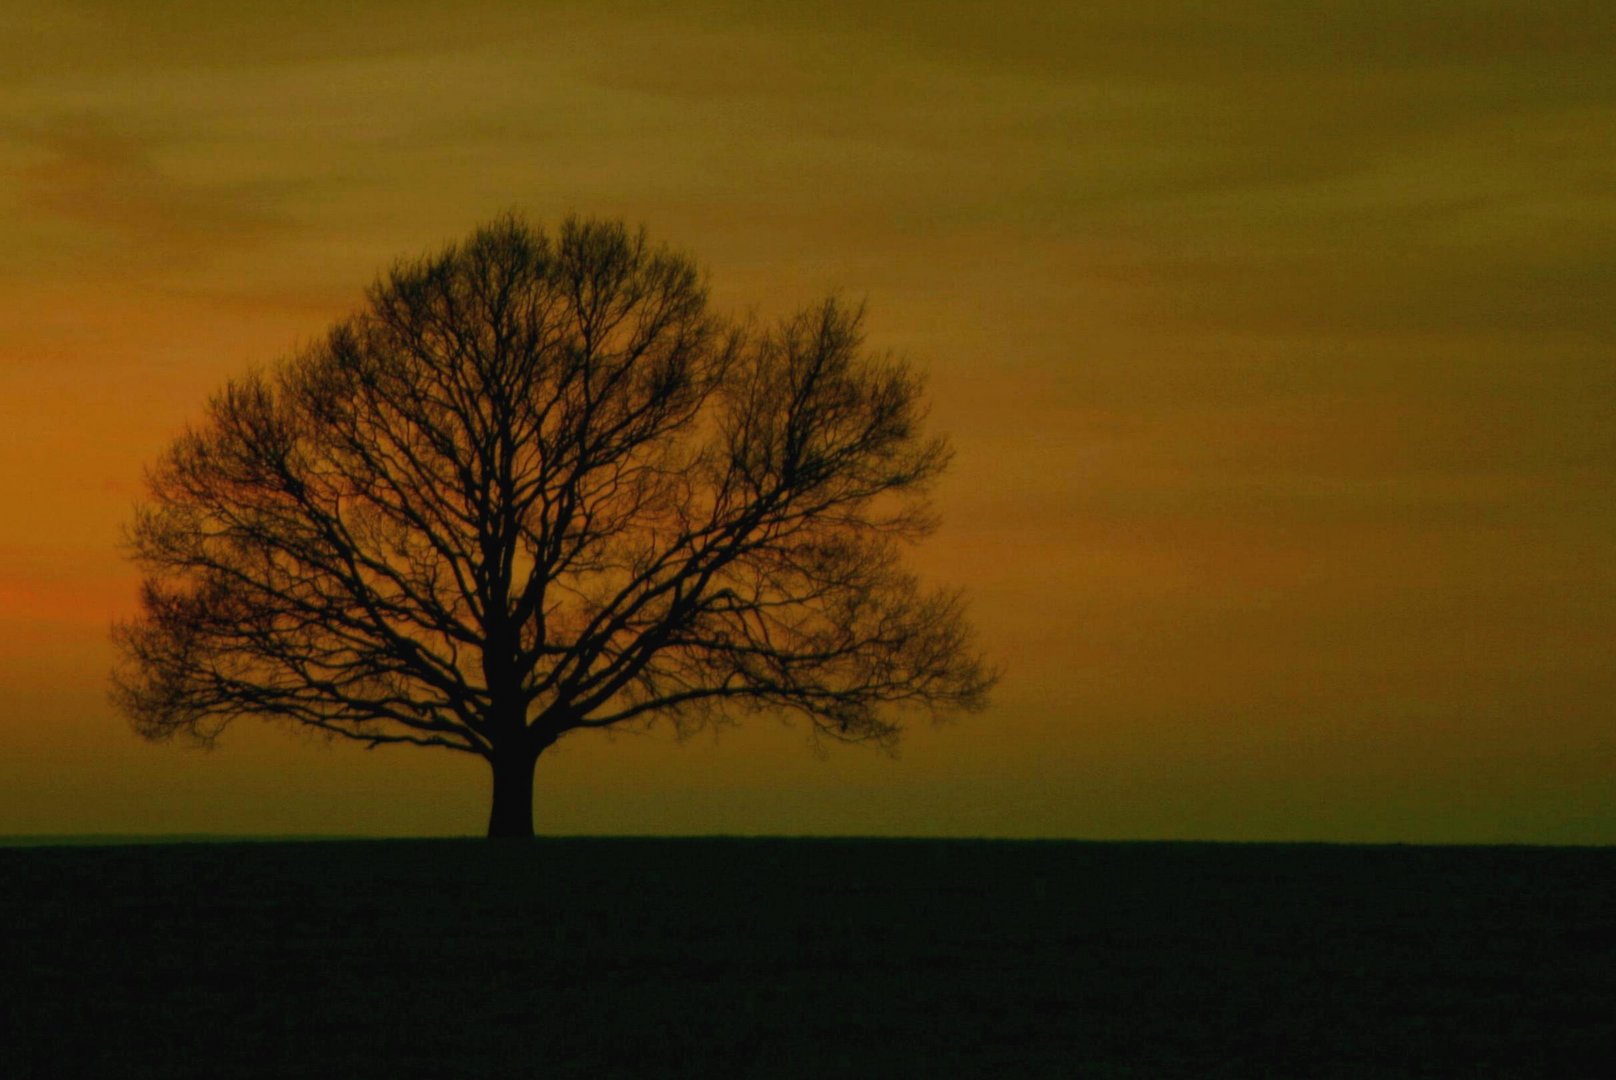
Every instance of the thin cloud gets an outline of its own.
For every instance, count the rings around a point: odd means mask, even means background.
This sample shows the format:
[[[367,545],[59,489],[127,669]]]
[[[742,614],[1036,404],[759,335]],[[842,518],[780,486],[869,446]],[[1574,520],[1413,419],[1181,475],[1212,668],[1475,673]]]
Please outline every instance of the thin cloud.
[[[187,176],[163,161],[163,141],[114,130],[93,118],[14,131],[12,138],[44,158],[17,170],[18,199],[24,212],[49,222],[78,228],[98,254],[123,263],[193,261],[222,246],[232,248],[259,243],[283,224],[283,219],[256,186],[223,184]]]

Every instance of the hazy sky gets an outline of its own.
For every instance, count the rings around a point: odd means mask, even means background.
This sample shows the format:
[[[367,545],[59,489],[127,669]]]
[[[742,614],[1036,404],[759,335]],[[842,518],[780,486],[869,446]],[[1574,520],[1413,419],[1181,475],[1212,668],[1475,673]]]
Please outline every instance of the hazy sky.
[[[244,722],[212,753],[141,743],[105,703],[109,621],[133,610],[135,578],[116,548],[144,468],[223,380],[321,333],[392,259],[429,250],[510,207],[550,223],[569,211],[629,218],[701,260],[721,308],[776,313],[835,289],[868,300],[872,344],[905,351],[930,369],[935,421],[958,449],[939,501],[946,525],[915,558],[930,576],[968,587],[984,646],[1007,670],[991,709],[944,727],[915,726],[898,759],[851,747],[816,757],[802,732],[766,722],[677,745],[668,734],[568,737],[539,762],[537,826],[547,832],[750,832],[1616,843],[1616,13],[1593,0],[1016,4],[774,4],[38,3],[13,0],[0,20],[0,832],[480,833],[486,817],[480,763],[434,752],[337,747]]]

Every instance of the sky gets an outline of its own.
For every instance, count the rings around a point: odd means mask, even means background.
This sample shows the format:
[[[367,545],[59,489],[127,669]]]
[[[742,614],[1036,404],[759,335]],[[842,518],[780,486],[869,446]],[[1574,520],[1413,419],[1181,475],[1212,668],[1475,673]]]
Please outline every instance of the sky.
[[[13,1],[0,16],[0,835],[144,833],[451,835],[481,832],[488,794],[480,761],[410,748],[367,751],[244,720],[211,751],[142,742],[106,702],[110,622],[134,613],[137,577],[118,547],[148,465],[226,379],[285,355],[355,308],[375,274],[512,209],[551,224],[570,212],[628,219],[699,260],[720,310],[776,315],[834,291],[867,301],[870,346],[903,353],[928,370],[933,422],[958,454],[936,500],[944,525],[911,559],[929,579],[965,587],[983,648],[1006,672],[988,710],[937,726],[916,720],[895,757],[857,746],[816,752],[804,730],[766,719],[678,742],[668,733],[570,735],[540,759],[535,824],[541,833],[749,833],[1330,841],[1616,843],[1616,64],[1616,8],[1571,0],[1001,3],[286,3]]]

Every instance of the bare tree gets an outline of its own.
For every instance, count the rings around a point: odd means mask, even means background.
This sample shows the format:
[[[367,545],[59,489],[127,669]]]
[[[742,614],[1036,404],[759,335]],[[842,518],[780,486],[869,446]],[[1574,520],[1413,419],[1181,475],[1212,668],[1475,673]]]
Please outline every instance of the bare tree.
[[[900,563],[900,549],[932,528],[924,497],[950,456],[944,441],[924,435],[921,380],[903,361],[862,352],[859,312],[828,299],[764,332],[715,317],[694,264],[617,223],[568,219],[554,238],[512,216],[433,257],[400,264],[371,287],[364,308],[278,367],[230,381],[148,475],[149,494],[128,531],[129,548],[144,573],[140,617],[118,626],[113,698],[145,737],[212,740],[238,715],[279,719],[371,744],[404,743],[482,755],[493,769],[489,836],[530,836],[536,758],[567,731],[670,720],[680,731],[752,710],[797,713],[834,740],[890,743],[898,736],[895,705],[942,711],[980,706],[992,678],[972,649],[957,593],[923,590]]]

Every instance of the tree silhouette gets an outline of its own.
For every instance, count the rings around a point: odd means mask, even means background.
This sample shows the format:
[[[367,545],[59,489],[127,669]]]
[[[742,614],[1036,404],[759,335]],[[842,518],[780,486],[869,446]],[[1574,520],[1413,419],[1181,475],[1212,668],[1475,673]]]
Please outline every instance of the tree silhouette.
[[[950,457],[944,441],[924,435],[921,381],[904,362],[861,352],[860,313],[831,298],[763,331],[714,316],[694,264],[615,222],[569,219],[554,237],[509,216],[435,256],[400,264],[371,287],[363,309],[275,368],[230,381],[148,474],[149,495],[127,533],[132,555],[144,573],[139,617],[117,626],[113,699],[148,739],[184,734],[208,744],[237,716],[276,718],[370,744],[403,743],[481,755],[494,778],[489,836],[531,836],[533,774],[539,754],[568,731],[667,720],[682,730],[749,711],[795,712],[832,739],[891,743],[900,731],[891,706],[916,705],[935,712],[980,706],[992,677],[972,650],[957,593],[923,590],[900,563],[900,548],[932,528],[924,496]]]

